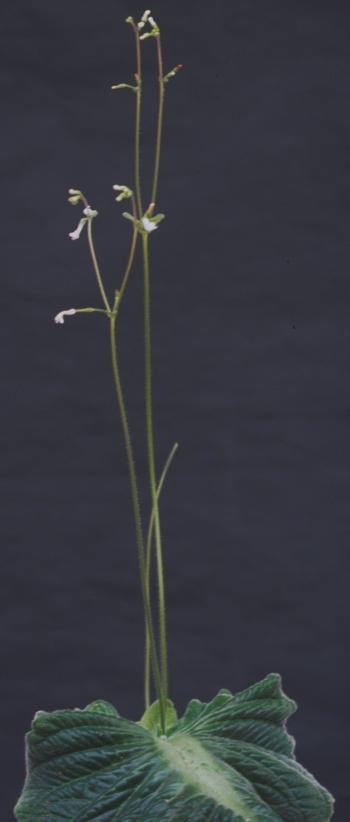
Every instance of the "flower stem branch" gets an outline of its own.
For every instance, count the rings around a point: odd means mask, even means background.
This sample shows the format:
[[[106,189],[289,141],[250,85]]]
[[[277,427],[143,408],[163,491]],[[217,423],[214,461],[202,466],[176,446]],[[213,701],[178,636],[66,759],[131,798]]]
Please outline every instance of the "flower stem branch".
[[[120,289],[117,295],[117,300],[118,310],[125,292],[134,258],[137,242],[138,235],[137,220],[137,208],[135,198],[133,193],[132,195],[132,209],[134,221],[129,255],[125,271],[121,285]]]
[[[95,273],[97,282],[102,299],[107,311],[107,312],[111,312],[111,307],[108,300],[104,286],[95,250],[92,231],[92,219],[90,218],[88,219],[87,228],[88,243]]]
[[[161,40],[160,32],[156,37],[157,49],[158,75],[159,85],[159,99],[157,125],[156,144],[155,153],[154,170],[151,199],[151,202],[156,203],[158,186],[160,162],[161,146],[163,123],[165,89],[163,71],[163,62]]]
[[[142,205],[140,170],[140,142],[141,120],[142,85],[142,70],[141,49],[139,31],[134,21],[131,23],[135,36],[136,58],[136,71],[135,75],[136,85],[135,127],[134,148],[135,182],[136,199],[139,218],[141,218],[143,212]]]

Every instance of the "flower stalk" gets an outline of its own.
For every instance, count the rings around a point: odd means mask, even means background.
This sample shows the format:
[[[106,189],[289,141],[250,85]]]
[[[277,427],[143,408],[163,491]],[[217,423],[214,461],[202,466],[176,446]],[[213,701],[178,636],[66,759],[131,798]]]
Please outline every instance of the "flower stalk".
[[[154,213],[158,189],[164,108],[164,84],[176,73],[180,66],[176,66],[164,78],[160,30],[148,8],[137,24],[131,16],[127,20],[134,32],[136,57],[135,86],[125,83],[116,84],[112,89],[130,88],[135,92],[134,163],[134,192],[126,185],[115,184],[116,202],[131,199],[131,213],[124,212],[123,216],[132,222],[132,232],[128,257],[120,285],[115,291],[113,300],[109,299],[95,247],[92,223],[99,213],[90,206],[84,193],[78,189],[69,189],[69,202],[74,206],[81,204],[83,212],[76,229],[69,234],[71,240],[78,240],[86,225],[86,236],[102,307],[73,308],[59,312],[54,319],[57,324],[63,324],[65,317],[76,314],[97,312],[105,315],[108,319],[111,362],[115,392],[126,453],[140,575],[145,627],[145,651],[144,692],[146,709],[151,704],[151,671],[153,675],[155,692],[158,699],[161,729],[165,733],[168,690],[167,642],[166,608],[162,542],[159,508],[159,498],[166,475],[176,450],[177,444],[172,449],[158,481],[155,456],[153,410],[151,314],[149,245],[149,237],[157,228],[164,215]],[[138,480],[119,364],[119,351],[117,335],[119,311],[127,288],[134,260],[139,236],[141,238],[144,293],[144,340],[145,414],[147,451],[151,508],[146,541],[143,527]],[[156,39],[159,91],[151,201],[145,212],[142,202],[141,167],[142,62],[141,41],[151,37]],[[153,545],[154,543],[158,598],[158,642],[156,636],[151,598],[151,574]]]
[[[151,198],[152,202],[156,202],[158,186],[160,165],[160,160],[162,136],[164,109],[164,103],[165,89],[163,71],[163,63],[161,39],[160,31],[158,29],[158,34],[156,38],[157,50],[158,73],[159,93],[157,127],[154,169]]]
[[[136,199],[139,218],[141,218],[143,212],[142,207],[140,164],[141,160],[140,153],[141,114],[142,94],[142,70],[141,47],[139,30],[132,17],[128,17],[126,21],[132,25],[135,38],[136,62],[136,70],[135,74],[136,88],[135,121],[134,146],[134,167],[135,183]]]
[[[168,692],[167,636],[167,630],[164,575],[162,543],[159,509],[158,503],[156,469],[155,462],[152,385],[152,356],[151,323],[150,280],[148,234],[144,233],[142,237],[143,264],[144,276],[144,346],[145,368],[145,395],[146,429],[147,448],[150,486],[152,508],[154,512],[154,524],[157,573],[160,657],[160,666],[163,698],[167,700]]]

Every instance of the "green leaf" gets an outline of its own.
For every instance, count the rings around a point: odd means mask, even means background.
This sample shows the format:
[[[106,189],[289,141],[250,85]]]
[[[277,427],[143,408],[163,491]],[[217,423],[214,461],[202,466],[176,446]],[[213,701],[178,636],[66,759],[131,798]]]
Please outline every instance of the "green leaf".
[[[294,740],[286,733],[285,722],[297,706],[282,693],[279,675],[272,674],[243,692],[233,695],[224,689],[208,704],[195,700],[190,702],[182,718],[177,721],[169,702],[169,720],[174,722],[164,735],[158,736],[159,707],[154,703],[139,724],[123,719],[111,705],[102,701],[94,702],[83,710],[66,710],[37,714],[27,738],[27,776],[23,791],[15,810],[16,819],[22,822],[52,822],[62,820],[75,822],[186,822],[329,822],[333,809],[332,797],[294,760]]]
[[[157,734],[158,736],[162,734],[160,704],[159,699],[151,704],[149,708],[145,711],[139,723],[148,730]],[[167,699],[166,701],[165,714],[165,727],[167,732],[176,723],[178,716],[174,705],[171,700]]]

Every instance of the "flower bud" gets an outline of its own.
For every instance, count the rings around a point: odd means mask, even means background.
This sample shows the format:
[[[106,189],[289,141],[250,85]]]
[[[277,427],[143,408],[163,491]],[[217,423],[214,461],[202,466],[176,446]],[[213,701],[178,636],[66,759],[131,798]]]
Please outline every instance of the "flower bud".
[[[120,185],[116,184],[112,186],[115,191],[120,191],[120,193],[116,198],[116,202],[120,202],[125,199],[132,197],[133,192],[130,188],[124,185]]]
[[[82,192],[79,190],[75,190],[77,189],[70,188],[68,191],[69,196],[68,201],[73,205],[77,205],[82,198]]]

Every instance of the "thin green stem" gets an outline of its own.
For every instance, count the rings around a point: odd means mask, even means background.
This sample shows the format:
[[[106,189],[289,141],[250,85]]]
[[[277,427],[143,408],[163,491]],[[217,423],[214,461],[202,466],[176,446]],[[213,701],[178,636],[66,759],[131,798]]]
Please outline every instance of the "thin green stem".
[[[79,314],[80,313],[101,313],[107,316],[109,316],[108,312],[104,309],[91,307],[86,307],[82,308],[79,308],[75,309],[75,313]]]
[[[162,680],[158,660],[151,607],[147,587],[146,566],[144,542],[136,472],[131,439],[121,381],[118,361],[116,339],[116,312],[111,310],[105,290],[101,273],[96,254],[92,234],[91,219],[89,219],[87,227],[88,231],[88,243],[99,289],[109,317],[112,366],[116,394],[126,449],[131,493],[135,525],[144,611],[145,628],[148,638],[156,693],[160,703],[160,712],[162,728],[165,729],[165,696],[162,689]],[[136,244],[136,225],[133,232],[130,252],[122,283],[122,290],[124,294],[134,256]],[[135,201],[133,201],[133,209],[135,214]]]
[[[135,183],[136,198],[139,217],[140,219],[143,213],[142,204],[141,186],[140,173],[140,142],[141,120],[142,83],[142,72],[141,49],[139,30],[133,21],[132,25],[135,37],[136,55],[136,74],[135,72],[136,86],[135,128],[134,147]]]
[[[107,311],[111,313],[111,307],[108,300],[105,290],[95,250],[92,231],[92,218],[88,218],[87,229],[88,242],[93,265],[100,293],[105,306]]]
[[[137,479],[126,409],[123,393],[118,362],[116,335],[116,318],[114,314],[110,319],[110,336],[112,367],[117,401],[120,415],[126,450],[135,527],[139,564],[146,630],[149,638],[150,648],[156,692],[160,703],[161,724],[164,732],[165,726],[165,698],[163,690],[157,655],[151,608],[147,586],[145,553],[142,524]]]
[[[158,185],[162,136],[163,122],[165,89],[163,75],[163,62],[160,32],[156,38],[157,44],[157,52],[159,88],[159,99],[157,124],[156,145],[155,152],[154,171],[152,189],[151,200],[152,204],[156,202]]]
[[[155,509],[153,505],[150,518],[147,533],[146,552],[146,579],[148,595],[150,600],[151,555],[153,534],[154,534],[155,514]],[[144,688],[145,700],[145,705],[147,709],[150,705],[151,668],[150,637],[146,630],[145,645],[145,684]],[[165,480],[174,456],[178,447],[178,443],[175,443],[171,450],[169,455],[165,463],[157,488],[157,502],[158,502]]]
[[[145,396],[146,418],[146,430],[151,499],[154,508],[157,575],[158,589],[159,631],[160,655],[160,666],[163,698],[167,699],[168,689],[167,650],[167,634],[164,577],[161,532],[157,493],[157,487],[154,450],[153,417],[152,384],[152,357],[151,334],[150,289],[149,255],[148,248],[148,236],[145,232],[142,236],[144,278],[144,334],[145,356]]]
[[[133,231],[132,235],[129,255],[125,271],[120,289],[117,297],[118,311],[128,282],[129,276],[134,258],[137,242],[138,234],[138,230],[136,222],[137,216],[136,204],[134,195],[132,195],[132,208],[134,220]]]

